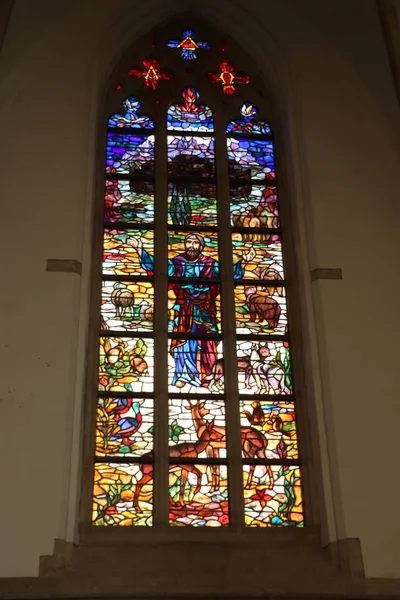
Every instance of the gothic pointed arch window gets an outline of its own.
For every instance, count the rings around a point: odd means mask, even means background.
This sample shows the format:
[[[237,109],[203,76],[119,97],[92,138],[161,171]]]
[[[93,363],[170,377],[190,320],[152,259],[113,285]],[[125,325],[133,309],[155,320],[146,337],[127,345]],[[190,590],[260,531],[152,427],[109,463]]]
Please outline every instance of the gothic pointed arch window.
[[[110,90],[106,124],[103,222],[100,327],[96,334],[97,362],[97,403],[92,412],[91,459],[94,475],[90,482],[91,524],[108,529],[168,526],[193,527],[272,527],[304,525],[300,463],[297,434],[285,273],[273,134],[251,73],[241,72],[229,50],[218,38],[176,26],[156,38],[149,58],[140,46],[133,60],[129,52]]]

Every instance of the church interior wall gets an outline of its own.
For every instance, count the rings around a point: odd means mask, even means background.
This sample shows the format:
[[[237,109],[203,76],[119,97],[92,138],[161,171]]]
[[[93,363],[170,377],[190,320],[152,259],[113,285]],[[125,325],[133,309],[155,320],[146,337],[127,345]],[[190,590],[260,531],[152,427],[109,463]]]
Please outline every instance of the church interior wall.
[[[400,485],[397,475],[399,405],[398,400],[398,349],[400,284],[396,274],[399,253],[398,216],[400,175],[398,165],[399,116],[394,87],[375,4],[372,0],[324,1],[324,11],[317,0],[277,3],[272,0],[205,2],[184,4],[225,31],[253,58],[281,112],[282,131],[301,291],[305,376],[310,394],[310,421],[323,467],[321,506],[324,543],[346,538],[360,538],[367,577],[400,577],[400,522],[396,514]],[[92,246],[97,137],[102,95],[110,73],[122,52],[139,36],[183,9],[180,1],[150,1],[144,6],[136,0],[86,1],[15,0],[0,58],[0,117],[3,214],[1,219],[2,279],[2,315],[0,431],[1,492],[0,497],[0,577],[37,575],[40,555],[51,554],[55,538],[76,541],[80,480],[80,451]],[[47,258],[81,261],[83,274],[46,272]],[[311,280],[312,269],[342,268],[343,280]]]

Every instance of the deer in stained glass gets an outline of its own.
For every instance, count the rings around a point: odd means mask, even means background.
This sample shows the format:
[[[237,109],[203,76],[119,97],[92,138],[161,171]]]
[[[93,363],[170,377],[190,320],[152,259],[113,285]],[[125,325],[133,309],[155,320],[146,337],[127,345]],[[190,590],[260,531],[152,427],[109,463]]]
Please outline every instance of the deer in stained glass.
[[[171,447],[168,455],[178,461],[183,458],[197,459],[200,454],[205,450],[210,443],[211,435],[214,425],[214,421],[208,421],[202,431],[197,441],[193,443],[189,442],[183,442]],[[194,473],[197,483],[193,495],[194,496],[200,491],[201,487],[202,473],[194,464],[182,464],[170,465],[169,470],[174,471],[178,470],[181,471],[179,498],[178,503],[182,506],[186,505],[184,497],[186,483],[188,480],[188,473]],[[153,478],[153,465],[149,464],[141,464],[142,477],[135,489],[133,501],[133,506],[137,512],[141,512],[139,502],[140,490]],[[141,456],[144,459],[153,459],[153,450]]]
[[[191,411],[193,423],[198,437],[202,435],[204,430],[211,422],[210,439],[209,443],[205,448],[207,457],[217,459],[220,457],[220,450],[226,448],[226,427],[214,425],[214,421],[208,421],[203,418],[210,412],[205,407],[205,401],[198,401],[192,402],[188,399],[188,405],[184,407]],[[241,447],[244,458],[252,459],[256,458],[265,459],[268,441],[262,432],[252,427],[241,427]],[[219,488],[219,482],[220,476],[219,469],[219,465],[211,464],[212,478],[212,483],[211,490],[216,492]],[[250,465],[248,480],[245,487],[250,490],[256,465]],[[267,465],[267,471],[270,478],[270,486],[274,482],[271,466]]]

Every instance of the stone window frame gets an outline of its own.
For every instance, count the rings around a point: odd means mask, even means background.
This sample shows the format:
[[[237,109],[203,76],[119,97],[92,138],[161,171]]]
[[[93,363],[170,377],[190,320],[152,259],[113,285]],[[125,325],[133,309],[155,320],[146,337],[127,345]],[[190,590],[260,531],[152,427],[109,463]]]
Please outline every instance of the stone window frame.
[[[302,534],[302,528],[252,528],[244,526],[244,518],[239,406],[233,402],[226,402],[226,430],[236,430],[237,434],[229,436],[227,449],[230,510],[230,526],[213,530],[189,527],[172,527],[168,525],[168,417],[167,390],[155,392],[154,396],[157,425],[155,440],[154,523],[152,527],[94,527],[91,519],[94,458],[94,445],[98,358],[98,322],[100,306],[103,221],[105,139],[108,116],[121,112],[121,101],[130,94],[141,101],[141,113],[154,119],[156,156],[155,163],[155,226],[159,235],[155,239],[155,269],[161,274],[164,249],[162,239],[166,240],[167,224],[167,176],[166,111],[170,104],[182,102],[181,90],[190,84],[200,92],[200,102],[209,106],[213,112],[215,127],[216,178],[219,208],[219,231],[220,249],[225,248],[225,255],[231,251],[229,208],[229,192],[226,155],[226,123],[239,115],[239,108],[246,101],[254,102],[258,110],[258,117],[271,125],[274,136],[277,181],[279,188],[281,227],[283,234],[283,253],[285,265],[287,301],[290,308],[292,370],[296,388],[296,407],[306,528],[321,525],[321,501],[323,497],[319,457],[315,455],[315,419],[307,397],[302,329],[304,323],[296,297],[299,293],[298,260],[295,250],[295,225],[292,212],[287,155],[280,113],[272,90],[268,89],[255,62],[226,35],[214,30],[196,17],[185,17],[154,29],[132,45],[118,61],[109,77],[101,103],[97,128],[97,148],[92,253],[92,282],[87,352],[85,397],[84,401],[81,488],[79,515],[79,541],[85,543],[111,543],[123,541],[196,540],[230,540],[239,534],[243,540],[255,535],[295,537]],[[199,74],[186,73],[191,61],[184,61],[178,51],[156,45],[158,40],[176,36],[189,25],[198,33],[198,39],[208,39],[212,49],[199,53]],[[216,49],[227,46],[236,71],[251,73],[250,84],[237,87],[234,96],[224,95],[219,87],[207,81],[204,73],[215,69],[221,59],[221,53]],[[157,94],[143,86],[143,80],[127,76],[130,68],[140,65],[142,58],[149,55],[158,57],[161,68],[173,70],[174,76],[170,81],[161,81]],[[227,322],[234,323],[233,279],[226,260],[221,260],[222,301]],[[236,331],[224,323],[224,358],[228,365],[235,353]],[[156,299],[154,339],[160,339],[162,308],[158,310],[160,293]],[[230,397],[237,384],[236,371],[225,377],[225,394]],[[165,360],[167,332],[163,341],[156,346],[155,362]],[[167,275],[163,281],[158,280],[158,291],[164,285],[166,298]],[[123,85],[121,90],[114,89],[119,81]]]

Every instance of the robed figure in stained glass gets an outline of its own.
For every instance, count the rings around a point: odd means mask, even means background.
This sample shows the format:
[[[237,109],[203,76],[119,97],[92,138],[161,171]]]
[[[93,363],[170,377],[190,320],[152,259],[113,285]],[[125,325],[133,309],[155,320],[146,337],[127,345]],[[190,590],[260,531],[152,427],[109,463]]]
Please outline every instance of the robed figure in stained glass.
[[[191,282],[185,283],[170,281],[170,287],[175,295],[173,333],[193,334],[189,339],[172,339],[170,350],[175,362],[175,370],[171,385],[178,387],[188,384],[198,387],[207,387],[207,379],[210,374],[217,359],[217,340],[207,339],[207,335],[218,333],[216,299],[220,292],[219,282],[212,282],[219,278],[219,262],[213,258],[203,254],[205,242],[203,237],[196,233],[189,233],[184,239],[185,251],[168,260],[168,277],[190,278]],[[149,273],[154,273],[154,257],[144,249],[139,238],[130,238],[128,242],[137,250],[141,266]],[[239,279],[243,277],[245,264],[253,259],[255,255],[255,249],[251,248],[234,267],[234,278]],[[203,279],[210,279],[210,283],[196,283],[196,278]]]

